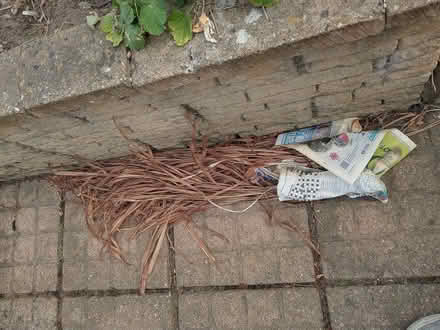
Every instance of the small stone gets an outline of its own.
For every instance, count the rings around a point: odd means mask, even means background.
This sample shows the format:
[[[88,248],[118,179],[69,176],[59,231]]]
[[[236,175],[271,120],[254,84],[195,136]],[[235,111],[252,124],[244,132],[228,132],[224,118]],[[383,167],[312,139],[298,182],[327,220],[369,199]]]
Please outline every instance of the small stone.
[[[240,44],[244,44],[248,42],[249,36],[248,32],[246,30],[242,29],[237,32],[237,34],[236,43]]]
[[[84,10],[89,9],[91,9],[91,5],[90,3],[86,1],[81,1],[83,2],[79,2],[78,7],[79,5],[79,8]]]
[[[252,8],[251,10],[245,19],[245,23],[248,24],[252,24],[258,21],[260,17],[264,16],[263,15],[262,10],[258,8]]]

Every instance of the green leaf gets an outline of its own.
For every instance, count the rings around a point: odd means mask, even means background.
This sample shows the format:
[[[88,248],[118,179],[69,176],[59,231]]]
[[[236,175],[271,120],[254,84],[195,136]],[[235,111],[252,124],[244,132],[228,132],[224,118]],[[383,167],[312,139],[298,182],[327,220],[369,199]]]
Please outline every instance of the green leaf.
[[[185,4],[185,0],[175,0],[175,2],[176,6],[180,8],[184,6]]]
[[[105,33],[109,33],[112,32],[113,28],[113,16],[109,14],[110,15],[103,16],[101,19],[99,26],[100,30]]]
[[[99,21],[99,17],[95,15],[89,15],[91,16],[86,16],[87,23],[90,27],[94,28],[95,26]]]
[[[153,35],[160,35],[164,30],[167,17],[167,12],[164,0],[140,0],[139,3],[141,7],[139,21],[145,31]]]
[[[141,28],[136,24],[131,24],[126,26],[124,34],[124,41],[126,46],[132,50],[139,50],[144,48],[145,46],[145,40],[142,34]]]
[[[120,21],[122,25],[127,25],[131,24],[134,20],[135,18],[135,14],[132,7],[130,6],[128,2],[121,2],[120,5]]]
[[[249,0],[250,3],[256,7],[263,7],[263,6],[268,8],[273,6],[277,4],[278,4],[279,0]]]
[[[119,46],[123,39],[123,35],[120,32],[116,31],[112,31],[106,35],[106,40],[112,41],[113,47],[115,47]]]
[[[175,9],[174,8],[168,20],[168,25],[175,41],[178,46],[183,46],[192,39],[192,23],[191,18],[182,11]]]
[[[115,8],[120,8],[121,4],[123,3],[127,3],[131,6],[133,6],[134,0],[112,0],[112,7]]]

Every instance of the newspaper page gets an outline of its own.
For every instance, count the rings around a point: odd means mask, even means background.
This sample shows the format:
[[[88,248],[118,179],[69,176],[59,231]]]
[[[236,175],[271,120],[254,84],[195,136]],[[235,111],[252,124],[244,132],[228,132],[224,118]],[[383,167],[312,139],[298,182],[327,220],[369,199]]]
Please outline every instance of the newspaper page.
[[[385,185],[380,178],[368,169],[364,170],[358,178],[353,184],[349,184],[340,178],[327,171],[309,171],[305,172],[294,168],[282,168],[277,188],[277,193],[280,201],[286,201],[290,200],[305,201],[321,200],[346,195],[352,198],[367,196],[377,199],[384,203],[388,202],[388,193]]]
[[[286,147],[295,149],[328,170],[348,183],[353,184],[367,165],[372,156],[378,147],[385,134],[384,130],[378,131],[369,131],[358,133],[344,133],[334,138],[315,141],[310,142],[306,144],[294,145],[286,145]]]
[[[416,148],[416,144],[403,133],[397,129],[392,129],[387,131],[379,146],[369,162],[367,166],[374,174],[380,177],[407,156],[412,150]]]
[[[285,133],[281,134],[277,137],[276,145],[285,146],[295,144],[299,144],[319,139],[333,137],[339,135],[343,133],[356,132],[360,132],[362,128],[359,122],[358,118],[350,118],[348,119],[338,120],[308,127]]]

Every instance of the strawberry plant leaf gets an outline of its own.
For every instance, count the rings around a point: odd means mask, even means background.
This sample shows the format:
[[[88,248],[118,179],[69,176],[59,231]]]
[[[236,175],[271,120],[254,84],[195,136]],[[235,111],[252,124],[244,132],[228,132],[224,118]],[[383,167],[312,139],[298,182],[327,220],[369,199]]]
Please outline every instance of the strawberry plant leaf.
[[[113,47],[115,47],[119,46],[123,39],[123,35],[120,32],[116,31],[112,31],[106,35],[106,40],[112,41]]]
[[[256,7],[263,7],[263,6],[268,8],[273,6],[277,4],[280,1],[278,0],[249,0],[250,3]]]
[[[171,14],[168,20],[168,25],[175,41],[177,46],[183,46],[192,39],[192,23],[191,18],[182,11],[175,9],[173,9]]]
[[[101,17],[99,28],[102,32],[107,33],[108,33],[112,32],[113,28],[113,16],[111,15],[108,15]]]
[[[133,9],[129,4],[128,2],[120,2],[120,21],[122,25],[127,25],[131,24],[134,20],[135,18],[135,14]]]
[[[145,40],[142,34],[142,30],[138,24],[130,24],[125,27],[124,36],[124,42],[126,46],[132,50],[139,50],[145,47]]]
[[[138,2],[141,8],[140,12],[139,21],[145,31],[153,35],[160,35],[164,31],[167,18],[167,12],[165,4],[163,0],[142,0]]]

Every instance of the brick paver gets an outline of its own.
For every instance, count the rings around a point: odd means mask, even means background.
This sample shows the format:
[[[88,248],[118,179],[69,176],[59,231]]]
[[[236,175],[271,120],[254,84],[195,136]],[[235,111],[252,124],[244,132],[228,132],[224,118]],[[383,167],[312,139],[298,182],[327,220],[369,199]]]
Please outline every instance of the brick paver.
[[[298,205],[263,202],[244,213],[230,213],[214,208],[194,216],[193,231],[206,241],[216,260],[215,264],[210,263],[182,223],[174,228],[174,241],[171,250],[165,243],[145,296],[138,296],[140,261],[150,234],[146,233],[137,240],[129,240],[127,235],[121,236],[121,247],[130,266],[101,253],[101,244],[88,232],[81,204],[69,193],[63,203],[55,190],[43,180],[32,180],[0,186],[0,328],[11,329],[145,329],[194,328],[258,328],[279,328],[318,329],[330,324],[334,329],[359,328],[402,329],[421,316],[440,312],[440,217],[440,182],[439,149],[435,145],[440,139],[440,133],[436,131],[415,138],[419,148],[384,178],[390,193],[390,202],[385,205],[375,201],[340,199]],[[321,253],[314,253],[303,240],[316,227],[312,237]],[[297,227],[301,234],[280,229],[279,222]],[[236,211],[244,208],[249,204],[244,203],[229,207]],[[274,208],[272,219],[266,211]]]

